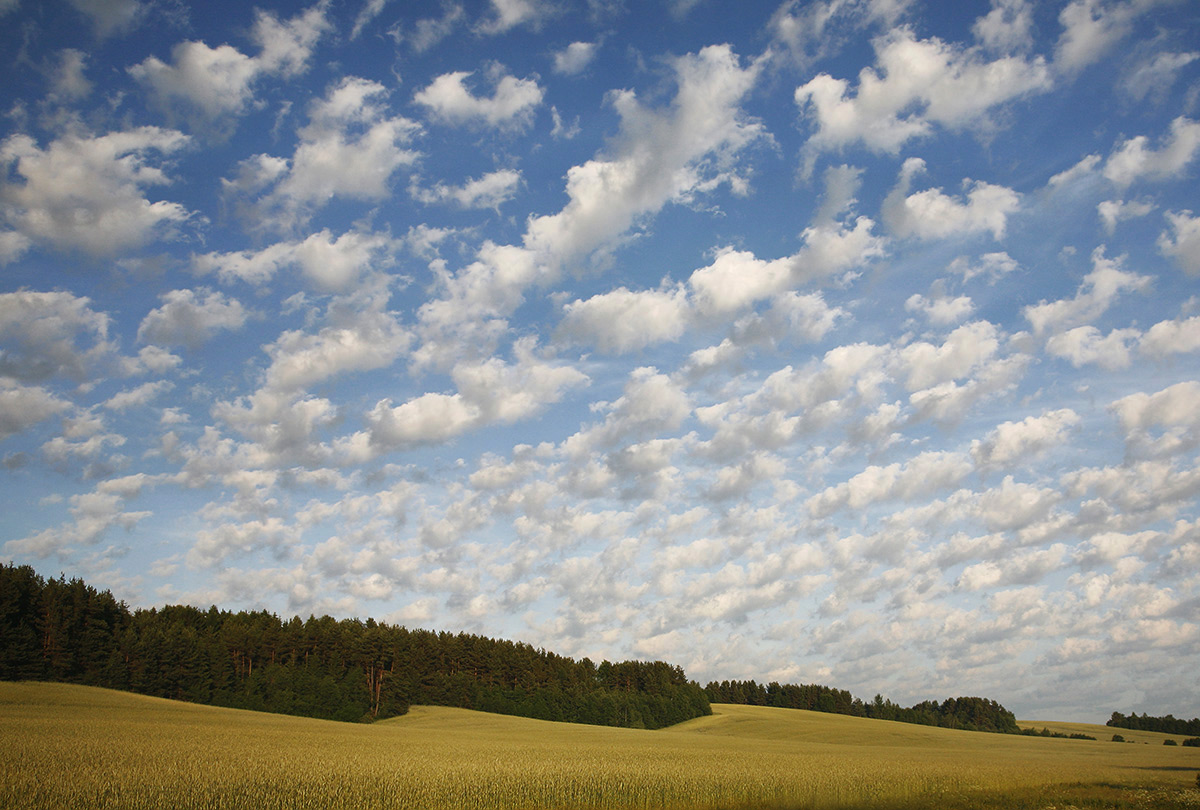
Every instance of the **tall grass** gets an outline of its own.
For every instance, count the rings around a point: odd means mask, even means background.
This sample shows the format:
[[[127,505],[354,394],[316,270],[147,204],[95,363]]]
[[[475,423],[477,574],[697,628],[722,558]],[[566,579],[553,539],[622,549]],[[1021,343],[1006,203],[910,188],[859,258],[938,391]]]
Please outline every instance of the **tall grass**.
[[[446,808],[497,810],[501,808],[765,808],[962,805],[972,796],[1098,781],[1155,786],[1178,791],[1195,780],[1190,768],[1200,768],[1200,750],[1174,747],[1014,737],[926,728],[840,716],[742,706],[717,706],[715,715],[656,732],[556,724],[442,708],[415,707],[408,716],[372,725],[346,724],[211,708],[61,684],[0,684],[0,807],[11,808]]]

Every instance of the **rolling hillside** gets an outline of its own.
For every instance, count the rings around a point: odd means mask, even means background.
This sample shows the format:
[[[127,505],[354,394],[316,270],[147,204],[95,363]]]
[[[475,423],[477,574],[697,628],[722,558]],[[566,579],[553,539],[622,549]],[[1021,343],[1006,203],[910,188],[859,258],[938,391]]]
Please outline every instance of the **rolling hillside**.
[[[988,796],[1048,795],[1078,783],[1135,784],[1187,798],[1200,764],[1200,751],[1187,748],[981,734],[794,710],[717,704],[712,715],[658,731],[582,726],[418,705],[407,715],[367,726],[195,705],[80,686],[37,683],[0,683],[0,806],[8,808],[91,807],[305,807],[470,808],[551,807],[624,808],[759,807],[993,807]]]

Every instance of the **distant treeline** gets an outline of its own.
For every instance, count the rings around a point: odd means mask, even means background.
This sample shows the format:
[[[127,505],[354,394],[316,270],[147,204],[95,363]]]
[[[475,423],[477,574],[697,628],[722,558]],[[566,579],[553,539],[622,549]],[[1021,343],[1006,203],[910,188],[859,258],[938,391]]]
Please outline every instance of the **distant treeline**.
[[[1115,711],[1105,725],[1112,727],[1145,731],[1150,731],[1184,735],[1200,735],[1200,717],[1189,720],[1179,719],[1170,714],[1162,717],[1154,717],[1143,714],[1139,716],[1136,712],[1127,716]]]
[[[763,685],[752,680],[711,682],[704,688],[709,700],[715,703],[731,703],[811,710],[948,728],[1007,733],[1019,733],[1014,714],[995,701],[976,697],[949,698],[941,703],[926,701],[906,709],[878,695],[869,703],[853,697],[849,692],[824,686],[770,683]]]
[[[542,719],[615,726],[657,728],[712,713],[705,692],[679,669],[662,662],[594,663],[588,659],[578,661],[524,644],[465,634],[412,630],[371,620],[320,618],[282,620],[269,612],[237,612],[181,606],[131,611],[108,591],[99,591],[78,579],[43,579],[30,566],[0,565],[0,680],[52,680],[95,685],[199,703],[349,721],[400,715],[412,704],[446,705]]]

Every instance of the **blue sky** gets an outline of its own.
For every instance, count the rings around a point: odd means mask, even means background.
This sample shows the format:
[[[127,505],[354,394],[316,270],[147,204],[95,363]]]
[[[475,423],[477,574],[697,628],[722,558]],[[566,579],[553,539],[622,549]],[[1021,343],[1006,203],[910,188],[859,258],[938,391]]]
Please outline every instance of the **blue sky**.
[[[993,697],[1023,716],[1102,721],[1112,710],[1200,715],[1194,670],[1200,655],[1200,297],[1200,37],[1200,9],[1187,1],[921,2],[902,0],[719,3],[714,0],[517,0],[250,5],[149,0],[0,0],[0,162],[0,452],[6,507],[0,539],[4,559],[82,578],[140,607],[174,602],[365,618],[519,639],[573,656],[668,659],[699,680],[734,678],[824,683],[906,703],[967,693]]]

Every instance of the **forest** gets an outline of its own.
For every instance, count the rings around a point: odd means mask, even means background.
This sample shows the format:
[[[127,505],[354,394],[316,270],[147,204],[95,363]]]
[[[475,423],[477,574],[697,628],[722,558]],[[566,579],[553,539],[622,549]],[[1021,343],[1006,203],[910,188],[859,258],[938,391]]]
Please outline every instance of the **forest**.
[[[451,706],[540,719],[622,727],[661,728],[711,713],[711,702],[800,709],[960,729],[1017,733],[1014,715],[994,701],[972,696],[925,702],[906,708],[878,695],[868,704],[844,690],[824,686],[734,681],[711,682],[703,689],[678,667],[663,662],[575,660],[520,642],[394,626],[371,619],[335,619],[329,616],[283,619],[265,611],[239,612],[179,605],[131,610],[108,591],[97,590],[80,579],[44,579],[29,566],[0,565],[0,680],[49,680],[100,686],[197,703],[347,721],[381,719],[404,714],[412,704]]]
[[[1200,718],[1194,718],[1190,720],[1179,719],[1170,714],[1160,717],[1149,716],[1144,713],[1140,716],[1135,712],[1127,716],[1118,712],[1114,711],[1105,725],[1112,727],[1135,730],[1161,732],[1173,734],[1187,734],[1200,736]]]
[[[877,694],[872,702],[866,703],[846,691],[818,685],[803,685],[771,683],[764,685],[751,680],[711,682],[704,688],[709,700],[716,703],[730,703],[810,710],[933,726],[969,730],[1008,733],[1019,733],[1015,716],[996,701],[975,697],[949,698],[942,702],[924,701],[906,709]]]
[[[411,704],[445,705],[550,720],[613,726],[659,728],[712,713],[704,691],[678,668],[662,662],[573,660],[526,644],[471,635],[408,629],[371,620],[294,617],[285,621],[267,612],[237,612],[181,606],[134,610],[79,579],[43,579],[30,566],[0,565],[0,680],[48,680],[94,685],[204,704],[348,721],[380,719],[405,713]]]

